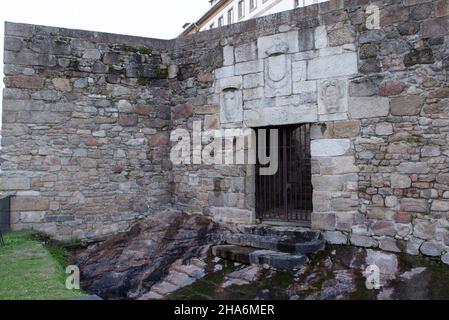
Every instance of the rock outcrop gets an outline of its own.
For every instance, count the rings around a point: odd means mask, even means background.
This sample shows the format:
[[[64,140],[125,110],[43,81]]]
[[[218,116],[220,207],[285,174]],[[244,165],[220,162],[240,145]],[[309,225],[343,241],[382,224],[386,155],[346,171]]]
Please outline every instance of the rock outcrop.
[[[77,255],[74,262],[81,268],[81,282],[83,289],[90,293],[98,295],[105,299],[137,299],[146,298],[154,286],[161,283],[170,273],[173,266],[188,265],[190,261],[207,255],[211,246],[220,242],[221,236],[221,230],[219,226],[208,218],[203,216],[190,216],[182,212],[166,211],[147,218],[132,228],[129,232],[118,235],[95,247],[89,249]]]

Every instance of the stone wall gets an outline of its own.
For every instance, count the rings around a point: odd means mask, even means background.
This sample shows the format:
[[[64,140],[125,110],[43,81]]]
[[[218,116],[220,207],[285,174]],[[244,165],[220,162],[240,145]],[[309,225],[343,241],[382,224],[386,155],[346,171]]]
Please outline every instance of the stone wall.
[[[448,182],[444,179],[448,172],[448,97],[447,58],[449,54],[448,20],[449,8],[446,1],[361,1],[333,1],[224,28],[220,32],[208,31],[189,38],[177,39],[178,46],[194,48],[194,55],[179,61],[190,66],[200,64],[202,54],[221,48],[222,53],[216,57],[219,65],[212,73],[197,72],[193,81],[209,80],[211,91],[204,95],[204,105],[193,104],[194,117],[202,119],[205,129],[214,129],[273,126],[311,122],[314,199],[313,228],[323,230],[328,242],[378,248],[389,251],[440,256],[448,262],[449,229],[448,216],[449,209]],[[255,222],[254,187],[254,168],[250,166],[203,166],[174,168],[175,206],[189,211],[212,215],[218,220],[242,223]],[[366,28],[366,9],[372,3],[380,8],[380,28],[372,30]],[[226,117],[223,93],[231,89],[235,92],[236,102]],[[270,70],[281,70],[288,66],[282,74],[270,74]],[[177,123],[181,127],[189,124]]]
[[[123,121],[131,127],[120,125],[119,143],[130,140],[145,141],[149,145],[127,148],[151,157],[141,160],[152,165],[150,172],[145,172],[144,167],[129,171],[131,175],[110,173],[115,160],[106,161],[102,171],[95,171],[99,183],[92,193],[106,188],[112,176],[135,181],[138,186],[122,192],[127,204],[155,199],[153,209],[166,202],[169,190],[172,205],[190,213],[210,215],[221,222],[254,223],[256,219],[254,192],[254,165],[189,164],[160,166],[167,160],[168,129],[193,129],[197,120],[202,122],[201,129],[216,130],[311,123],[314,199],[313,228],[322,230],[330,243],[380,248],[389,251],[440,256],[448,262],[449,240],[449,166],[449,102],[448,98],[449,8],[447,1],[334,0],[327,2],[169,41],[144,40],[83,32],[84,37],[114,38],[106,43],[130,43],[130,53],[120,46],[119,55],[125,57],[116,70],[110,68],[104,59],[114,46],[99,47],[102,41],[96,41],[92,52],[86,46],[82,55],[70,52],[80,63],[74,68],[84,76],[101,80],[102,75],[91,72],[99,66],[83,72],[84,55],[109,67],[103,74],[106,83],[96,82],[88,88],[106,96],[120,93],[112,107],[120,108],[120,100],[128,100],[131,105],[121,102],[127,112],[115,111],[116,121]],[[63,185],[73,191],[56,191],[57,180],[45,187],[47,181],[38,183],[19,172],[66,171],[66,164],[46,166],[43,161],[55,154],[39,155],[39,146],[49,146],[54,128],[47,128],[43,137],[38,135],[40,124],[35,119],[27,120],[25,127],[8,124],[22,117],[20,99],[27,108],[45,97],[40,87],[52,92],[53,78],[61,78],[61,69],[69,71],[70,65],[62,67],[47,56],[33,51],[31,40],[23,44],[23,38],[31,38],[31,34],[13,30],[25,28],[21,25],[9,25],[5,58],[14,57],[6,66],[5,116],[4,169],[17,178],[8,180],[25,189],[58,199],[65,193],[67,201],[76,198],[78,185]],[[63,93],[64,100],[81,91],[85,93],[73,98],[70,108],[77,108],[84,99],[91,101],[89,90],[74,88],[77,76],[71,74],[63,76],[69,80],[72,93]],[[367,7],[374,4],[380,9],[380,29],[367,29]],[[150,119],[132,116],[137,106],[145,106],[144,100],[150,100]],[[155,58],[158,62],[146,60],[150,68],[130,68],[131,57]],[[21,50],[26,45],[36,58],[36,67],[20,68],[21,64],[30,65]],[[158,197],[146,193],[155,186],[154,175],[162,180]],[[96,202],[98,211],[90,211],[93,217],[103,217],[105,210]],[[44,124],[48,125],[59,112],[46,112]],[[117,146],[114,139],[103,145],[109,151]],[[45,218],[62,214],[55,206],[53,214],[42,214]],[[118,196],[105,192],[102,196],[109,200]],[[62,104],[41,100],[42,106]],[[75,214],[75,221],[83,223],[82,214]],[[162,152],[147,152],[153,148],[162,146]],[[68,124],[77,119],[67,112]],[[131,95],[123,94],[123,87],[133,90]],[[48,222],[61,228],[71,224]],[[116,125],[106,130],[107,140]],[[147,184],[137,184],[145,176]],[[80,146],[67,146],[72,152]],[[95,159],[110,159],[102,154]],[[114,82],[104,75],[115,76]],[[49,30],[41,27],[32,27],[36,30]],[[139,47],[150,48],[151,54]],[[75,130],[73,138],[81,136]],[[136,161],[127,155],[126,161]],[[90,134],[102,129],[95,127]],[[206,136],[201,144],[209,143]]]
[[[168,142],[172,96],[168,87],[172,51],[170,42],[37,26],[7,23],[5,30],[5,86],[3,100],[2,175],[0,179],[0,188],[18,192],[12,203],[12,222],[14,229],[31,228],[46,232],[60,239],[95,239],[127,229],[137,219],[170,205],[168,177]]]

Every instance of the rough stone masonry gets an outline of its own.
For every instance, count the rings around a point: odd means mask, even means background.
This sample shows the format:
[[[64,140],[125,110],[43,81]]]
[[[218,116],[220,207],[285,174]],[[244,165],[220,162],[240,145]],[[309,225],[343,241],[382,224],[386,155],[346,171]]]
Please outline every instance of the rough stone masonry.
[[[449,54],[449,2],[445,0],[378,0],[332,0],[326,2],[168,41],[11,23],[5,27],[5,89],[3,95],[3,130],[0,187],[18,193],[12,202],[13,228],[32,228],[46,232],[60,239],[96,239],[128,229],[138,219],[170,207],[194,214],[207,215],[226,223],[256,223],[255,200],[255,168],[251,165],[175,165],[169,161],[170,131],[177,129],[192,129],[194,121],[201,120],[205,129],[250,128],[311,123],[313,190],[312,229],[322,230],[328,242],[438,257],[449,264],[449,88],[448,84]],[[368,29],[366,23],[368,5],[376,5],[380,10],[380,28]]]

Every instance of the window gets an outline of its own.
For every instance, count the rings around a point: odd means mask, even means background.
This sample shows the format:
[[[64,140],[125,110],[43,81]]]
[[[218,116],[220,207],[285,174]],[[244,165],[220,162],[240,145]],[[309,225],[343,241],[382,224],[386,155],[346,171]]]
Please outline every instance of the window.
[[[239,1],[238,6],[238,13],[239,19],[243,18],[245,15],[245,1],[243,0],[241,1]]]
[[[250,0],[250,9],[251,11],[257,8],[257,0]]]
[[[219,16],[218,23],[218,27],[222,27],[224,24],[224,19],[222,15],[220,18]]]
[[[234,23],[234,9],[232,8],[228,11],[227,15],[228,23],[229,25],[233,23]]]

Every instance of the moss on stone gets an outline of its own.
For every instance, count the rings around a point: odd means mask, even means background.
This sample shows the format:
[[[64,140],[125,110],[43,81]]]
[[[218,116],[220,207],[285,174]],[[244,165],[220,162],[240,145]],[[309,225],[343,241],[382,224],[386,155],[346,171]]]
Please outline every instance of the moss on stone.
[[[144,77],[139,77],[137,81],[137,84],[143,86],[145,86],[149,84],[149,79],[148,79]]]
[[[122,46],[121,44],[120,50],[126,52],[133,52],[135,53],[139,50],[135,48],[124,44]]]
[[[72,39],[67,37],[57,37],[59,38],[55,39],[55,43],[58,45],[70,45],[72,43]]]
[[[156,68],[155,72],[158,78],[163,79],[168,78],[168,69],[166,68]]]
[[[406,142],[410,144],[416,144],[420,143],[420,138],[413,136],[408,137],[406,138]]]
[[[137,52],[143,55],[150,55],[152,54],[152,50],[148,48],[144,47],[140,47],[142,48],[137,49]]]

